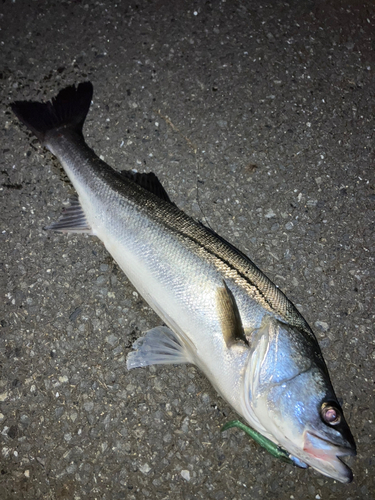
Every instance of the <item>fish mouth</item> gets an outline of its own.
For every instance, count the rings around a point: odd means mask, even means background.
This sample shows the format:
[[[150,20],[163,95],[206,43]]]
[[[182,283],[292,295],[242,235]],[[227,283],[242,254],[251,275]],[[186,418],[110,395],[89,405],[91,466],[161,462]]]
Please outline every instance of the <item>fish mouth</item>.
[[[353,474],[351,470],[343,461],[340,457],[347,456],[356,456],[356,451],[353,447],[349,447],[337,445],[327,439],[321,437],[310,431],[306,431],[303,450],[308,454],[309,458],[308,463],[314,468],[323,474],[344,483],[350,483],[353,479]]]

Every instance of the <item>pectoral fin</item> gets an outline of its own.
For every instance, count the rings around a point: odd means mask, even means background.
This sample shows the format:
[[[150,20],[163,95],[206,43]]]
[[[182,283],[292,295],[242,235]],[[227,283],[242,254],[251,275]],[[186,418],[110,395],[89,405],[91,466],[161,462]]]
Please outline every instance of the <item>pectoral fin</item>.
[[[223,280],[223,287],[219,287],[217,291],[217,305],[224,339],[228,347],[229,347],[238,342],[242,342],[248,345],[248,342],[245,335],[239,311],[233,294],[225,282]]]
[[[152,329],[145,334],[145,336],[141,337],[134,342],[133,347],[134,351],[130,352],[127,358],[127,368],[129,369],[158,364],[174,364],[193,363],[192,359],[189,354],[189,350],[173,331],[163,325]]]

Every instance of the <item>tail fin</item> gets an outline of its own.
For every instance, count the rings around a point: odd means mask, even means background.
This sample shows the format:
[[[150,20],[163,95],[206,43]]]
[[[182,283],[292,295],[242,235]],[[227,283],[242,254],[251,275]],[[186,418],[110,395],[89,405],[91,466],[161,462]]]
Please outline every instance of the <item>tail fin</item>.
[[[77,88],[73,85],[61,90],[56,97],[45,103],[29,101],[17,101],[11,104],[11,109],[19,119],[23,123],[35,134],[43,145],[45,141],[45,136],[48,131],[63,126],[71,128],[82,135],[82,128],[91,103],[93,92],[93,87],[91,82],[84,82],[79,84]]]

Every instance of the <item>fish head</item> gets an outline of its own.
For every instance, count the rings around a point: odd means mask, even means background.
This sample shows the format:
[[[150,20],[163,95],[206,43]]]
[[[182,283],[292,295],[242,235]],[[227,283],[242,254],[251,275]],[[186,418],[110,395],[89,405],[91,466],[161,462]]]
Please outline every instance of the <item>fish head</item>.
[[[273,318],[267,318],[252,340],[252,353],[248,374],[251,379],[247,385],[249,409],[265,430],[265,435],[287,451],[296,465],[304,467],[310,466],[325,475],[345,483],[351,481],[353,477],[350,468],[342,461],[341,457],[356,454],[356,445],[331,384],[326,366],[321,355],[317,342],[312,334],[303,334],[296,328],[285,324]]]

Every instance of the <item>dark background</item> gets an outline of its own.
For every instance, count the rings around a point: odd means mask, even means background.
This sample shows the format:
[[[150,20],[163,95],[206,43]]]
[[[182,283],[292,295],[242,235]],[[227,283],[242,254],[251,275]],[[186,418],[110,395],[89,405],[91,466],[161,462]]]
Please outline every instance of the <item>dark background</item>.
[[[373,329],[373,274],[375,6],[373,2],[340,1],[117,1],[17,1],[2,1],[0,10],[1,188],[0,231],[1,294],[0,491],[1,499],[253,499],[374,499],[374,387],[375,357]],[[89,144],[113,167],[156,172],[172,199],[189,214],[204,221],[245,252],[289,295],[316,332],[337,392],[358,445],[358,458],[350,460],[355,475],[353,484],[343,485],[310,470],[299,470],[275,460],[236,429],[220,434],[221,425],[236,416],[193,366],[155,367],[127,372],[124,361],[133,341],[144,331],[160,323],[96,239],[85,236],[64,236],[43,231],[43,227],[58,217],[62,204],[73,191],[56,162],[12,116],[8,104],[15,99],[50,99],[61,87],[89,79],[95,87],[94,101],[84,130]]]

